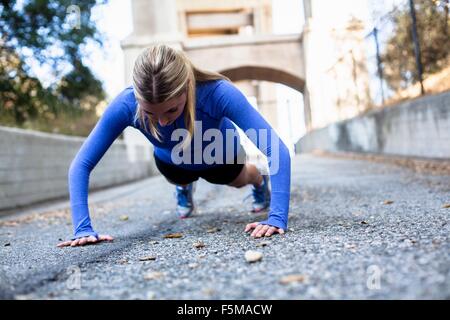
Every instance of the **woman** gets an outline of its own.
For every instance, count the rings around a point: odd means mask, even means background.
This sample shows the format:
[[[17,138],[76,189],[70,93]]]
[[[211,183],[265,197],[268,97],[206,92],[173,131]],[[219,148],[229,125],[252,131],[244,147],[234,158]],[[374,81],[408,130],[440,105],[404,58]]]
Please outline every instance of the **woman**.
[[[189,217],[194,209],[193,194],[195,181],[202,178],[212,183],[232,186],[238,188],[251,184],[253,193],[253,211],[258,212],[270,206],[268,220],[247,224],[244,232],[251,232],[252,237],[270,236],[277,233],[283,234],[287,227],[290,191],[290,156],[287,148],[260,114],[248,102],[242,93],[225,77],[217,73],[202,71],[194,67],[184,53],[165,45],[156,45],[146,49],[138,58],[133,69],[133,86],[126,89],[110,104],[101,118],[82,146],[72,163],[69,172],[69,187],[74,229],[74,236],[71,240],[63,242],[57,246],[75,246],[114,240],[110,235],[98,235],[91,226],[88,205],[88,183],[90,173],[110,146],[126,127],[131,126],[141,131],[154,146],[154,156],[157,167],[169,182],[176,185],[177,213],[181,219]],[[268,157],[272,190],[269,190],[269,178],[261,174],[254,165],[240,161],[244,154],[239,143],[235,144],[237,138],[236,129],[232,122],[246,132],[263,132],[266,137],[247,134],[254,144]],[[208,152],[213,135],[215,140],[214,152]],[[233,139],[229,139],[229,132],[234,132]]]

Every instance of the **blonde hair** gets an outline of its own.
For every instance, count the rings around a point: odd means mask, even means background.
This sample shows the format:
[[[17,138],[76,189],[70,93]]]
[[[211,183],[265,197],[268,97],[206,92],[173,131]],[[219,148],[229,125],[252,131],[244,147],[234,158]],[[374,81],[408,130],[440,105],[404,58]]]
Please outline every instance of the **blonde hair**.
[[[187,93],[187,99],[184,119],[186,127],[190,135],[185,141],[184,146],[188,145],[194,133],[195,117],[195,102],[196,82],[204,82],[222,79],[230,81],[228,78],[218,73],[201,70],[195,67],[183,52],[175,49],[163,44],[158,44],[145,49],[138,57],[135,63],[133,71],[133,83],[136,99],[152,104],[156,104],[164,102],[181,95],[185,92]],[[161,142],[161,135],[157,128],[157,123],[147,115],[139,104],[138,105],[135,118],[146,131],[151,133],[157,140]]]

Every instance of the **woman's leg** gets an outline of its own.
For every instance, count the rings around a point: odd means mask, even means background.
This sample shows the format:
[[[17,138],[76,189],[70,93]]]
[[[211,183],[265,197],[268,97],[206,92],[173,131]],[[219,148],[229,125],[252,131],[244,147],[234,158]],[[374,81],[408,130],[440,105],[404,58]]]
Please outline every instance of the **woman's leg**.
[[[183,169],[174,165],[166,163],[160,160],[154,155],[155,162],[156,166],[159,171],[165,178],[169,183],[174,185],[186,187],[193,182],[197,181],[199,177],[197,173]]]
[[[248,163],[246,163],[243,167],[240,173],[236,179],[232,181],[229,185],[230,186],[238,188],[241,188],[249,184],[251,184],[257,187],[261,185],[263,181],[263,178],[256,166],[252,164]]]
[[[233,187],[240,188],[250,184],[253,185],[252,190],[253,201],[252,206],[252,212],[259,212],[267,208],[270,204],[270,200],[271,196],[269,186],[268,176],[262,176],[260,172],[255,165],[247,163],[243,167],[243,168],[237,178],[229,185]]]
[[[173,181],[172,181],[166,177],[165,176],[166,181],[171,184],[178,186],[185,187],[189,185],[190,184],[183,184],[177,183]]]

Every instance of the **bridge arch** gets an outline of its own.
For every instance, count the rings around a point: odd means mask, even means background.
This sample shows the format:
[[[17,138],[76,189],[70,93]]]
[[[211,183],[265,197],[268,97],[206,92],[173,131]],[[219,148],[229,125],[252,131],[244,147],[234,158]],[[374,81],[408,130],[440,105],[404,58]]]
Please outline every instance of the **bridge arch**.
[[[217,70],[222,74],[228,77],[231,81],[252,80],[266,81],[273,82],[283,84],[299,92],[304,93],[305,85],[305,80],[293,74],[286,71],[264,66],[250,65],[243,65],[236,67],[229,68],[222,70]]]

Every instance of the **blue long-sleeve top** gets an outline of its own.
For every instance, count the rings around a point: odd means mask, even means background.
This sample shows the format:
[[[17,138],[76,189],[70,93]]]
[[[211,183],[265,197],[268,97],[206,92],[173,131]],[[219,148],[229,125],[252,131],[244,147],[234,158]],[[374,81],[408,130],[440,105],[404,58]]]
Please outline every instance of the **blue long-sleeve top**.
[[[197,82],[196,89],[196,121],[200,121],[202,134],[209,129],[218,129],[224,133],[228,129],[236,130],[233,123],[242,129],[256,146],[267,156],[271,181],[271,201],[268,219],[259,223],[277,227],[286,230],[287,226],[290,194],[290,173],[291,167],[289,150],[268,123],[233,84],[224,80]],[[98,237],[92,226],[89,214],[88,203],[88,190],[90,173],[108,149],[126,127],[131,126],[141,131],[153,145],[156,156],[167,163],[172,163],[171,154],[173,148],[180,141],[171,141],[171,133],[178,128],[184,128],[184,112],[172,125],[161,127],[158,123],[158,129],[163,136],[160,142],[148,132],[143,129],[135,116],[138,104],[135,96],[133,87],[128,87],[119,94],[109,105],[95,127],[84,142],[71,164],[68,175],[70,199],[74,232],[74,239],[91,235]],[[203,163],[199,164],[183,164],[177,165],[192,170],[199,170],[212,165]],[[257,132],[262,129],[268,135],[262,138],[257,135],[246,133],[253,129]],[[192,155],[198,147],[194,146],[195,134],[191,144]],[[277,152],[272,152],[272,146],[278,148]],[[224,141],[224,148],[228,147]],[[203,141],[202,148],[206,145]]]

